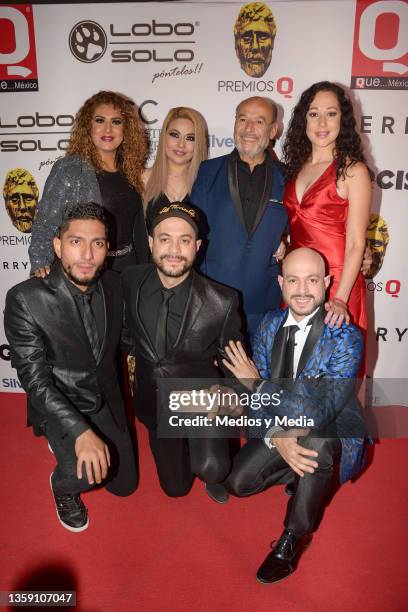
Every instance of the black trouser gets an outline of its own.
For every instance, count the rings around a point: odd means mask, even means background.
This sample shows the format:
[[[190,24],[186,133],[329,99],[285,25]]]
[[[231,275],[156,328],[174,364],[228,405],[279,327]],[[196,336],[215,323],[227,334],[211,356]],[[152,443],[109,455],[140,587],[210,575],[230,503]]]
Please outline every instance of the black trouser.
[[[299,438],[299,444],[306,448],[317,451],[319,456],[315,459],[319,465],[313,474],[307,473],[302,477],[298,476],[287,464],[276,449],[267,447],[264,441],[260,439],[250,439],[234,458],[233,468],[225,483],[228,490],[238,496],[246,496],[260,492],[273,485],[287,483],[295,481],[296,489],[288,504],[284,525],[299,536],[312,532],[316,528],[336,482],[336,474],[335,465],[339,462],[341,454],[341,441],[336,438],[315,438],[310,435]]]
[[[225,479],[231,469],[230,448],[229,439],[215,438],[158,438],[156,430],[149,430],[149,437],[150,445],[154,458],[161,487],[167,495],[172,497],[185,496],[190,490],[196,475],[204,482],[213,484],[221,482]]]
[[[109,449],[111,464],[109,468],[107,477],[102,483],[110,493],[120,496],[127,496],[134,492],[138,486],[139,478],[137,446],[136,436],[133,443],[128,429],[121,431],[115,423],[107,406],[103,407],[97,414],[88,415],[92,431],[106,443]],[[57,465],[53,473],[52,480],[54,492],[59,495],[68,494],[75,495],[89,490],[98,485],[89,485],[84,467],[81,480],[77,478],[77,459],[75,451],[75,441],[68,436],[62,437],[48,422],[45,429],[45,434],[56,457]]]

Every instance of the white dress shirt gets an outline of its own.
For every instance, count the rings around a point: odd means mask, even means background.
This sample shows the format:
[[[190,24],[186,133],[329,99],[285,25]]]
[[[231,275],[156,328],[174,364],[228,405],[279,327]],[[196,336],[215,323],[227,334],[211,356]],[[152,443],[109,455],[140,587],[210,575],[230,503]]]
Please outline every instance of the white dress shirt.
[[[293,377],[295,378],[302,353],[309,333],[311,328],[308,324],[311,318],[315,315],[319,308],[318,307],[310,314],[305,317],[300,321],[297,321],[289,309],[288,315],[283,327],[287,327],[295,325],[299,327],[299,329],[295,334],[294,360],[293,365]],[[272,436],[282,430],[279,426],[275,426],[268,431],[264,441],[268,448],[273,448]],[[259,390],[263,383],[261,385],[258,389]]]
[[[311,325],[308,325],[309,321],[316,313],[319,307],[310,314],[305,317],[300,321],[296,321],[291,311],[289,309],[288,317],[282,327],[288,327],[294,325],[298,326],[299,330],[295,334],[294,362],[293,365],[293,376],[295,379],[301,355],[311,328]]]

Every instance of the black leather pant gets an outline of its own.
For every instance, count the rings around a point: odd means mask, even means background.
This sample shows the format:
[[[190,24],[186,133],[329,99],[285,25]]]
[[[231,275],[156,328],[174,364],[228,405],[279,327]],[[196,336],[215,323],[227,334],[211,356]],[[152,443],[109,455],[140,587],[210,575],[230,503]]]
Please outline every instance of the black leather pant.
[[[96,414],[88,416],[92,430],[107,444],[110,454],[111,463],[106,480],[102,482],[108,491],[119,496],[128,496],[136,490],[139,480],[137,445],[137,440],[132,441],[128,428],[122,432],[117,426],[112,417],[108,408],[105,406]],[[89,485],[84,467],[81,480],[77,478],[77,459],[75,451],[75,441],[67,436],[63,437],[48,423],[45,428],[45,434],[54,453],[58,464],[54,470],[52,479],[54,492],[61,495],[66,494],[73,495],[87,491],[99,485]]]
[[[260,439],[250,439],[234,458],[233,469],[224,484],[230,492],[238,496],[248,496],[262,491],[273,485],[295,482],[296,491],[289,501],[284,524],[289,529],[299,536],[313,532],[321,519],[324,509],[337,480],[337,474],[336,467],[341,457],[341,441],[336,438],[317,438],[310,435],[299,439],[299,443],[304,447],[318,452],[317,462],[319,466],[313,474],[305,473],[304,477],[299,477],[287,464],[276,449],[267,447],[264,441]]]
[[[154,458],[161,488],[168,496],[177,497],[186,495],[190,490],[196,475],[204,482],[213,484],[221,482],[225,479],[231,469],[230,448],[229,439],[215,438],[158,438],[156,430],[149,430],[149,437],[150,445]]]

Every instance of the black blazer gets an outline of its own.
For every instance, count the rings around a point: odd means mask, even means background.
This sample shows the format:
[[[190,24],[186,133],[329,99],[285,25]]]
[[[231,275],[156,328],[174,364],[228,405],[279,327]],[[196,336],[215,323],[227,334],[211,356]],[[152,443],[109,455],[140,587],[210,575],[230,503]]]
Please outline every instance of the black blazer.
[[[49,276],[45,278],[31,278],[15,286],[7,292],[5,312],[5,331],[10,345],[12,366],[16,368],[21,383],[28,396],[28,425],[32,425],[36,433],[40,435],[43,425],[48,421],[63,434],[75,438],[89,426],[85,415],[100,407],[103,398],[108,405],[114,419],[122,430],[127,424],[116,371],[116,360],[122,325],[123,303],[120,282],[116,273],[107,270],[100,279],[105,309],[105,333],[99,356],[95,359],[79,312],[74,299],[66,285],[61,267],[58,261],[53,264]]]
[[[127,342],[136,358],[135,402],[137,417],[150,428],[154,428],[157,422],[156,417],[157,378],[219,378],[220,374],[213,360],[219,356],[218,349],[223,349],[228,340],[241,340],[241,320],[238,310],[238,294],[233,290],[201,276],[192,270],[192,283],[179,334],[175,344],[164,358],[160,360],[139,316],[140,287],[154,266],[152,264],[127,267],[121,275],[125,302]]]

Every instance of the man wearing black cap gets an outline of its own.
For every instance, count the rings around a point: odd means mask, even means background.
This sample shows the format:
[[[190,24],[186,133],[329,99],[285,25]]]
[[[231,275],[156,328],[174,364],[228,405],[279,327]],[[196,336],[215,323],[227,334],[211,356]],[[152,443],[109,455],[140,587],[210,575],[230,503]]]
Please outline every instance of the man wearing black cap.
[[[196,475],[205,482],[213,484],[223,481],[230,469],[229,440],[218,438],[161,438],[157,430],[157,389],[159,379],[219,378],[219,372],[215,364],[218,352],[229,340],[241,338],[238,297],[235,291],[199,275],[192,268],[201,243],[199,212],[193,205],[177,202],[161,208],[150,224],[149,242],[153,264],[128,267],[122,274],[129,342],[136,359],[135,403],[137,417],[148,427],[150,446],[154,457],[161,486],[168,496],[182,496],[188,494]]]

